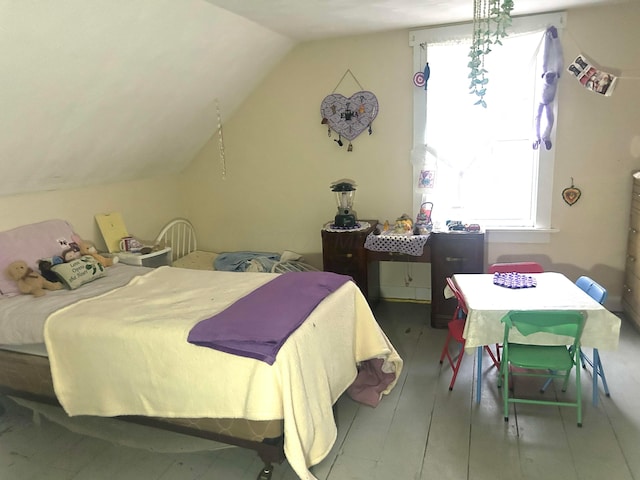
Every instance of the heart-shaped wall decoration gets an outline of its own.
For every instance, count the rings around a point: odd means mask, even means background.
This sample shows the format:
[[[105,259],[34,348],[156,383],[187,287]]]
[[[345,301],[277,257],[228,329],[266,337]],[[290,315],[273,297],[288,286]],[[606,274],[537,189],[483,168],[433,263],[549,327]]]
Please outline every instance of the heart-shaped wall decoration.
[[[332,94],[324,98],[321,105],[322,124],[328,124],[329,128],[341,136],[351,141],[366,129],[369,129],[371,124],[376,117],[378,112],[378,102],[376,97],[372,92],[366,91],[360,91],[347,98],[340,94]]]
[[[562,191],[562,196],[565,202],[570,206],[571,206],[577,202],[581,195],[581,190],[573,186],[566,188]]]

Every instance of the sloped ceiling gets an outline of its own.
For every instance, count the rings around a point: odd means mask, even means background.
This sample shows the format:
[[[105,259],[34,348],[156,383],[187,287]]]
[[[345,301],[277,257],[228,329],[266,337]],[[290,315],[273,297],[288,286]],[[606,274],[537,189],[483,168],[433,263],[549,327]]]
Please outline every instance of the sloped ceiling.
[[[223,119],[229,117],[245,97],[298,41],[465,20],[471,18],[472,0],[109,0],[70,0],[48,1],[0,0],[0,165],[2,173],[0,195],[60,189],[137,179],[181,171],[216,131],[218,125],[217,102]],[[598,3],[621,3],[617,0],[516,0],[514,13],[521,14]]]
[[[0,163],[2,170],[0,195],[73,187],[148,177],[154,174],[177,172],[190,162],[217,127],[216,101],[218,97],[222,115],[229,115],[260,80],[294,46],[292,40],[202,0],[72,0],[41,2],[10,0],[0,2]]]

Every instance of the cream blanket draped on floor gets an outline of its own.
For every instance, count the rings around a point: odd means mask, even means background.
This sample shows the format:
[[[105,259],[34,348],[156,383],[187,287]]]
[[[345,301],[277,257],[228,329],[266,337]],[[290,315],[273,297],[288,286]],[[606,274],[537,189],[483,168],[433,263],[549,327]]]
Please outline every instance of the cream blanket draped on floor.
[[[278,274],[201,271],[161,267],[133,280],[127,285],[92,299],[83,300],[53,313],[45,323],[45,338],[57,397],[68,414],[105,416],[134,415],[195,418],[206,417],[245,418],[253,420],[284,419],[285,453],[292,467],[301,478],[314,479],[307,467],[319,462],[327,455],[336,439],[337,432],[331,406],[357,377],[357,363],[372,358],[384,358],[384,371],[401,374],[402,361],[378,324],[360,291],[353,282],[348,282],[326,298],[282,346],[273,365],[257,360],[233,355],[188,343],[187,336],[196,323],[221,311],[238,299],[272,279]],[[394,380],[383,393],[388,393],[395,384]]]

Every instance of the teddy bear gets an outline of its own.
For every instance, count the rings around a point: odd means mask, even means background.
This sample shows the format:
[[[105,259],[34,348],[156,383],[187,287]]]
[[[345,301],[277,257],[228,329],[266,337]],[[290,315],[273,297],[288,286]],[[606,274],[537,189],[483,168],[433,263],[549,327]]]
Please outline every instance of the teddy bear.
[[[48,281],[41,275],[30,268],[25,261],[19,260],[11,263],[7,268],[7,273],[9,277],[16,281],[20,292],[26,294],[31,294],[36,297],[39,297],[45,295],[45,290],[59,290],[63,288],[61,284]]]
[[[112,257],[105,257],[99,254],[94,246],[90,243],[81,239],[81,238],[77,236],[73,236],[73,239],[79,248],[80,256],[89,255],[96,259],[99,263],[105,267],[113,266],[112,265],[119,262],[119,257],[116,256]]]

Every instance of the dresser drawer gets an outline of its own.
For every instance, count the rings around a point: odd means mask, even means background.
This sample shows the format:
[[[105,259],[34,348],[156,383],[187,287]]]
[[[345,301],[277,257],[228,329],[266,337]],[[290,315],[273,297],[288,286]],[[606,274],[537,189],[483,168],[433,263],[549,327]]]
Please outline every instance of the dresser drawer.
[[[632,203],[631,205],[632,209],[640,210],[640,180],[634,180],[632,194]]]
[[[377,283],[374,279],[370,281],[370,273],[376,273],[377,270],[370,272],[367,257],[367,252],[364,246],[367,235],[372,232],[377,225],[377,220],[367,221],[370,226],[366,230],[337,232],[323,229],[321,233],[322,238],[323,270],[351,276],[368,300],[372,299],[368,283]]]
[[[640,277],[640,212],[632,208],[630,218],[630,224],[628,230],[628,238],[626,258],[626,270],[633,273],[636,277]]]
[[[323,264],[323,269],[326,271],[333,271],[331,272],[353,275],[353,273],[359,269],[362,262],[360,258],[352,253],[347,253],[339,254],[335,253],[328,258],[324,259]]]
[[[431,250],[431,268],[432,276],[431,281],[432,291],[431,310],[432,308],[431,326],[437,328],[446,328],[455,310],[457,303],[454,297],[446,299],[443,294],[446,284],[446,278],[458,273],[482,273],[485,265],[484,256],[485,246],[483,233],[440,232],[432,234],[430,238]]]
[[[631,207],[629,222],[627,248],[625,263],[625,277],[622,294],[622,306],[628,317],[636,324],[640,327],[640,178],[637,178],[638,173],[633,174],[633,181]]]
[[[640,278],[634,275],[631,271],[627,271],[625,277],[625,281],[623,287],[623,292],[622,296],[624,301],[635,308],[636,310],[640,310]]]

